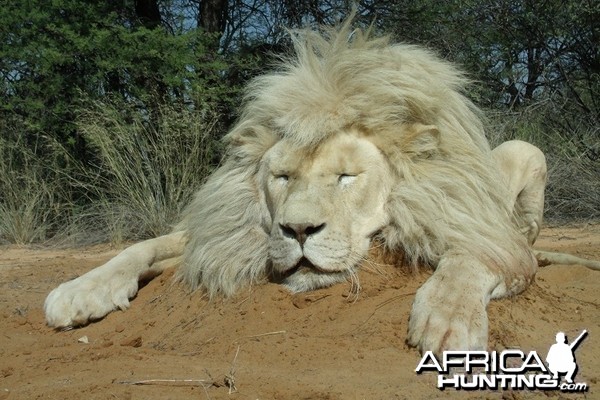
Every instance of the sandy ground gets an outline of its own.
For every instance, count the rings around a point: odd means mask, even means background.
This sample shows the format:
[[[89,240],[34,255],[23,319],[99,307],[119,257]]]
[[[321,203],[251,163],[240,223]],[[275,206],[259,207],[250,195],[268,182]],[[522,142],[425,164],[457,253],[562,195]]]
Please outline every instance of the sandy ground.
[[[250,289],[231,299],[208,302],[200,293],[190,293],[183,287],[172,283],[172,271],[159,276],[142,289],[128,311],[112,313],[102,320],[80,329],[57,332],[45,326],[42,307],[45,296],[53,287],[98,265],[117,253],[117,249],[101,246],[87,249],[59,250],[0,247],[0,399],[385,399],[479,398],[484,399],[552,399],[575,398],[600,399],[600,315],[599,311],[600,273],[578,266],[551,266],[540,269],[535,284],[520,296],[492,302],[489,307],[491,349],[537,350],[544,357],[557,331],[562,330],[572,339],[585,328],[590,333],[576,351],[579,370],[576,381],[588,383],[589,390],[581,395],[565,394],[558,391],[510,392],[437,390],[434,374],[416,375],[414,370],[420,359],[418,352],[405,344],[408,316],[415,292],[429,275],[426,271],[416,276],[383,265],[378,271],[361,272],[362,291],[356,296],[348,284],[299,295],[291,295],[278,285],[267,284]],[[546,228],[536,246],[541,249],[564,251],[590,258],[600,259],[600,225]]]

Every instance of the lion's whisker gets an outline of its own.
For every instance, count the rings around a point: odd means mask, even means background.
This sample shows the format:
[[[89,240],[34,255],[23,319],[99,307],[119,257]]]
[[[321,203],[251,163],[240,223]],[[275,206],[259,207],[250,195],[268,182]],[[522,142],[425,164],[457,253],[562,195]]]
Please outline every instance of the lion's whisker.
[[[361,289],[360,281],[358,275],[355,270],[349,270],[349,276],[351,285],[349,294],[348,299],[352,299],[353,304],[354,303],[358,300]]]

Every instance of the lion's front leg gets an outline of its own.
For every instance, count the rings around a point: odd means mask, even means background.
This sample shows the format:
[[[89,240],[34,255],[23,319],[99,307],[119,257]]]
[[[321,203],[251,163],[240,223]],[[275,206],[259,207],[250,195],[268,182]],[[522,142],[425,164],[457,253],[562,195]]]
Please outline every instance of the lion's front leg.
[[[491,298],[501,297],[510,293],[522,291],[528,285],[528,279],[524,276],[520,278],[516,274],[507,285],[507,275],[501,270],[494,271],[473,256],[445,256],[440,262],[435,272],[417,292],[409,320],[408,343],[423,352],[430,350],[437,354],[447,350],[486,350],[488,341],[488,321],[486,308]]]
[[[84,325],[93,320],[101,318],[116,309],[125,309],[129,307],[129,300],[137,293],[139,279],[155,276],[161,273],[163,267],[156,263],[182,254],[186,239],[184,232],[177,232],[172,234],[163,236],[136,244],[126,249],[105,264],[73,280],[63,283],[50,292],[45,301],[44,307],[47,324],[52,327],[61,328],[66,328]]]
[[[487,347],[488,325],[486,308],[493,288],[498,285],[498,278],[489,273],[486,268],[478,264],[452,264],[450,259],[441,262],[437,270],[417,292],[409,320],[408,343],[424,352],[430,350],[437,354],[445,350],[483,350]]]

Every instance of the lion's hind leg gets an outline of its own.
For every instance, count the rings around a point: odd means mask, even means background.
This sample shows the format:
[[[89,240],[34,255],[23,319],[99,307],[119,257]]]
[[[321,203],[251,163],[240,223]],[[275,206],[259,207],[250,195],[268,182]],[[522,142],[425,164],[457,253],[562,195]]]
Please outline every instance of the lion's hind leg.
[[[547,169],[545,157],[541,150],[529,143],[517,140],[513,140],[501,144],[491,152],[508,187],[510,205],[514,210],[519,228],[532,246],[539,234],[542,224],[544,205],[544,194],[547,176]]]
[[[533,245],[538,236],[542,222],[544,203],[544,192],[546,184],[547,170],[545,158],[542,152],[537,147],[522,141],[515,140],[503,143],[494,149],[492,153],[508,187],[510,205],[514,209],[518,227],[528,240],[529,245]],[[548,251],[534,250],[535,256],[540,266],[545,266],[551,264],[582,265],[594,270],[600,270],[600,261],[585,259],[568,254]]]
[[[148,240],[130,246],[105,264],[92,270],[76,279],[63,283],[56,288],[47,296],[44,306],[47,324],[52,327],[59,328],[67,328],[84,325],[93,320],[101,318],[116,309],[125,309],[129,307],[129,300],[138,292],[138,280],[159,275],[166,268],[160,261],[179,256],[183,253],[186,240],[185,232],[178,232]]]

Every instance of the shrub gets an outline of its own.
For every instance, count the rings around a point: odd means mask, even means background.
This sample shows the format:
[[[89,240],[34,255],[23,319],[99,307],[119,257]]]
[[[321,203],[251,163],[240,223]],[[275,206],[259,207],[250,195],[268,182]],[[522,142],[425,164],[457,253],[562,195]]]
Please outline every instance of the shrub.
[[[164,234],[169,232],[185,204],[189,202],[194,192],[212,170],[220,157],[221,145],[216,136],[216,120],[209,112],[192,110],[182,106],[163,105],[158,107],[151,116],[136,109],[134,105],[117,102],[93,102],[90,107],[80,113],[77,126],[95,156],[80,168],[81,172],[74,180],[90,198],[87,204],[76,212],[75,219],[76,224],[83,227],[82,231],[92,232],[100,240],[120,241],[124,239],[140,239]]]
[[[46,240],[54,233],[57,227],[56,221],[67,213],[70,207],[67,199],[63,180],[57,171],[55,161],[43,150],[36,145],[32,147],[26,144],[24,137],[11,131],[4,125],[1,130],[0,141],[0,241],[21,244],[27,244]]]

